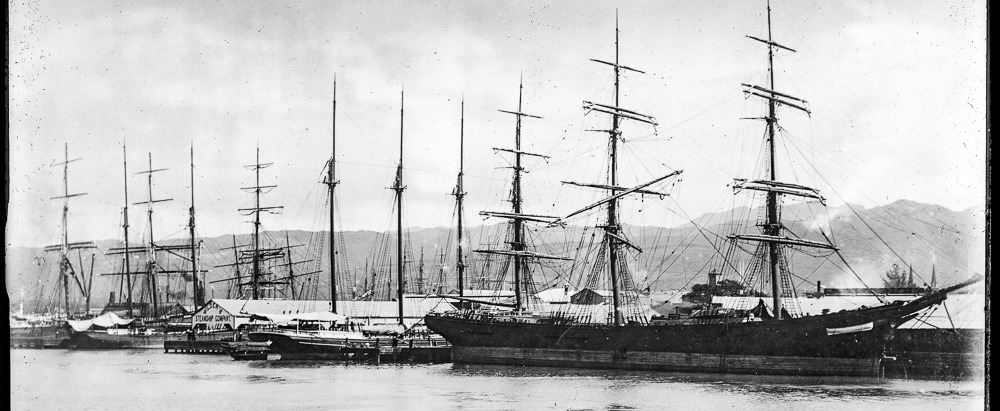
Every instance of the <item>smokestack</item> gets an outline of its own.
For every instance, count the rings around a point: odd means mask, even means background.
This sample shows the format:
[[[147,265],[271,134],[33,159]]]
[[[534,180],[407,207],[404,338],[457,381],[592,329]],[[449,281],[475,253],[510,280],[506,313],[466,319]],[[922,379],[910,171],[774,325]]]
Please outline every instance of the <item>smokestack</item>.
[[[816,283],[816,291],[819,295],[820,294],[822,293],[822,288],[821,281],[818,280]]]

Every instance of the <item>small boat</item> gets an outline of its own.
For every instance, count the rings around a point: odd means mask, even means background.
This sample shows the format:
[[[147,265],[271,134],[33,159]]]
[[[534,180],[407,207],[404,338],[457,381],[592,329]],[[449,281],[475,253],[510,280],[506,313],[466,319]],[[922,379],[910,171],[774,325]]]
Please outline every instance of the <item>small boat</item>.
[[[70,330],[64,321],[57,321],[50,315],[35,316],[31,315],[25,315],[22,308],[18,313],[11,313],[9,317],[10,337],[10,348],[60,348],[69,337]]]
[[[91,349],[95,350],[110,349],[139,349],[162,348],[167,337],[165,333],[155,331],[146,327],[138,319],[124,319],[113,313],[106,313],[92,319],[82,320],[71,320],[67,322],[73,331],[65,344],[66,348],[75,349]]]
[[[271,342],[241,341],[234,341],[222,343],[223,350],[235,360],[241,361],[268,360],[268,354],[273,352],[270,348]]]

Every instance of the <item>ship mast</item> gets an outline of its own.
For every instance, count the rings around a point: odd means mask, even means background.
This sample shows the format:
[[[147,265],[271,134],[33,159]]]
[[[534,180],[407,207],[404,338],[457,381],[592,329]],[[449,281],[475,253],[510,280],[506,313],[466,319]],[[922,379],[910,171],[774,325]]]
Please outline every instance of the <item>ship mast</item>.
[[[193,142],[190,153],[191,157],[191,206],[189,210],[190,247],[193,287],[194,294],[193,295],[194,311],[198,310],[202,303],[201,298],[201,292],[198,275],[199,276],[197,257],[197,250],[195,232],[195,216],[194,193],[194,153]]]
[[[69,258],[69,252],[74,249],[97,248],[92,242],[84,242],[70,243],[68,233],[68,222],[69,198],[85,195],[87,193],[78,193],[70,194],[68,188],[68,167],[69,163],[80,160],[80,158],[70,160],[68,156],[68,143],[64,143],[64,161],[59,163],[54,163],[52,167],[62,166],[63,170],[63,178],[64,188],[62,196],[53,197],[52,200],[63,200],[61,243],[58,245],[46,247],[45,251],[54,251],[58,250],[60,253],[60,276],[62,281],[62,285],[65,309],[67,318],[69,318],[70,312],[70,295],[69,279],[71,275],[84,296],[87,296],[87,291],[76,274]]]
[[[255,193],[255,209],[253,246],[252,265],[252,298],[255,300],[259,298],[259,288],[260,278],[259,239],[260,217],[259,211],[260,203],[260,188],[259,171],[261,167],[259,160],[259,145],[256,150],[255,185],[254,191]]]
[[[286,248],[288,263],[287,262],[288,272],[287,279],[290,292],[293,301],[296,299],[294,278],[295,278],[294,269],[293,265],[291,247],[288,233],[286,230],[285,234],[286,240]]]
[[[233,264],[235,272],[235,278],[237,293],[232,297],[239,298],[243,298],[242,285],[242,279],[241,274],[239,268],[239,247],[238,247],[235,234],[233,234],[232,241],[233,239],[233,244],[232,248],[234,252],[234,262]],[[232,287],[229,287],[230,295],[231,293]]]
[[[337,277],[336,254],[335,215],[335,190],[336,186],[339,182],[336,178],[335,168],[336,160],[336,76],[334,80],[332,111],[332,151],[331,158],[328,165],[328,173],[326,181],[329,192],[329,197],[330,255],[330,266],[331,308],[331,312],[337,313],[337,292],[336,281]]]
[[[245,187],[242,189],[253,191],[255,198],[254,208],[240,208],[239,211],[254,215],[253,225],[254,225],[253,245],[253,250],[251,254],[252,266],[251,278],[252,292],[251,298],[255,300],[261,298],[260,287],[260,277],[262,254],[266,254],[267,259],[280,257],[280,252],[270,249],[262,251],[260,248],[260,214],[262,211],[273,212],[270,210],[280,210],[284,206],[270,206],[262,207],[260,204],[260,197],[265,189],[269,190],[275,188],[277,185],[260,186],[260,170],[274,164],[272,163],[260,163],[259,146],[256,149],[256,163],[244,166],[255,171],[255,186],[251,187]]]
[[[837,250],[832,244],[805,240],[782,235],[778,195],[793,195],[808,198],[816,199],[825,204],[825,200],[816,189],[796,184],[781,182],[777,179],[775,142],[777,125],[776,107],[780,105],[796,109],[811,114],[806,101],[782,92],[775,91],[774,54],[779,49],[795,53],[795,50],[775,42],[772,37],[771,12],[769,1],[767,7],[767,40],[751,36],[747,37],[768,46],[768,88],[749,84],[742,84],[745,95],[752,95],[767,100],[768,107],[767,116],[763,118],[752,118],[766,121],[768,168],[765,180],[754,180],[738,179],[733,186],[736,191],[747,189],[766,192],[766,217],[762,227],[763,235],[731,235],[730,239],[763,243],[767,251],[767,260],[771,285],[773,315],[775,319],[782,319],[782,287],[794,294],[788,275],[783,273],[781,249],[782,245],[788,245]]]
[[[778,243],[768,242],[768,250],[770,271],[772,287],[774,318],[781,320],[781,305],[778,279],[780,275],[779,266]],[[768,116],[766,123],[768,138],[769,162],[769,179],[777,182],[775,155],[775,125],[776,121],[775,108],[775,103],[774,99],[768,99]],[[765,228],[765,234],[775,236],[780,233],[780,224],[777,207],[777,192],[771,191],[766,194],[767,220]],[[774,47],[768,46],[768,71],[770,90],[775,90],[773,63]],[[768,1],[767,7],[768,41],[772,43],[771,16],[771,9]]]
[[[542,222],[551,224],[559,218],[549,216],[526,214],[522,213],[522,206],[523,200],[521,186],[522,160],[522,156],[532,156],[547,159],[548,156],[522,151],[521,146],[521,133],[522,117],[541,119],[541,117],[524,113],[522,108],[523,98],[523,74],[519,85],[518,106],[517,111],[498,110],[498,111],[516,116],[515,135],[515,149],[493,148],[496,150],[514,154],[513,177],[511,195],[512,213],[483,211],[480,216],[506,218],[511,220],[513,240],[509,242],[510,250],[473,250],[482,253],[506,255],[513,258],[513,277],[515,300],[513,307],[516,312],[523,312],[526,308],[524,293],[528,288],[527,286],[532,280],[526,264],[527,259],[553,259],[568,260],[563,257],[543,255],[526,249],[524,230],[524,221]]]
[[[608,137],[609,172],[607,185],[587,184],[568,182],[563,183],[574,185],[608,190],[610,196],[606,199],[585,208],[570,215],[571,216],[591,208],[599,204],[607,204],[606,224],[604,226],[607,249],[608,272],[612,290],[613,324],[618,327],[624,323],[624,317],[622,313],[621,277],[629,274],[620,272],[623,266],[620,262],[621,245],[624,245],[638,250],[637,246],[633,245],[624,238],[618,216],[618,199],[630,193],[665,195],[661,193],[640,189],[679,173],[673,173],[638,187],[630,189],[618,186],[618,142],[622,137],[620,126],[622,119],[629,119],[649,124],[655,127],[657,123],[653,117],[620,107],[620,77],[623,70],[632,71],[642,74],[643,72],[620,64],[619,55],[619,29],[617,12],[616,10],[615,35],[615,59],[613,63],[595,59],[591,61],[611,66],[614,72],[613,105],[608,105],[584,101],[584,108],[589,111],[595,111],[611,115],[612,121],[611,128],[607,130],[591,130],[607,132]]]
[[[148,201],[133,203],[137,205],[147,204],[147,211],[149,235],[149,239],[147,251],[147,279],[151,292],[151,296],[153,305],[151,315],[155,317],[159,306],[158,293],[156,278],[157,273],[156,252],[157,247],[154,242],[153,221],[153,204],[161,202],[172,201],[172,199],[153,199],[152,188],[153,173],[169,170],[167,168],[153,169],[151,156],[148,152],[148,159],[149,169],[135,173],[138,174],[147,174],[148,188]],[[126,243],[126,250],[128,246]]]
[[[403,152],[404,108],[404,93],[401,89],[400,130],[400,142],[399,161],[395,183],[392,188],[396,194],[397,222],[397,289],[398,311],[398,321],[401,326],[404,322],[403,301],[404,286],[403,279],[404,262],[403,257],[402,207],[403,202],[403,192],[406,188],[403,183]]]
[[[607,211],[607,236],[609,267],[609,275],[612,286],[612,291],[614,322],[615,327],[622,324],[620,291],[618,285],[618,247],[616,239],[620,229],[617,217],[617,198],[608,204]],[[609,173],[609,184],[613,187],[617,186],[617,143],[621,134],[619,127],[619,119],[618,115],[612,115],[612,127],[609,133],[609,150],[610,154]],[[614,89],[614,106],[619,107],[620,84],[619,39],[618,17],[616,12],[615,42]],[[609,193],[613,196],[618,192],[612,187]]]
[[[515,145],[515,160],[514,167],[512,196],[511,200],[512,204],[512,210],[514,214],[522,214],[522,201],[521,184],[522,159],[521,146],[521,126],[523,114],[516,114]],[[513,255],[514,267],[515,306],[516,311],[522,311],[525,307],[523,303],[522,288],[521,284],[523,281],[522,276],[523,256],[519,254]],[[523,220],[519,218],[512,219],[513,229],[513,241],[511,244],[512,251],[519,252],[524,250],[524,245]],[[523,81],[523,74],[519,86],[518,113],[522,113]]]
[[[424,250],[421,246],[421,251],[419,263],[418,268],[417,293],[420,294],[424,294],[424,266],[425,268],[424,261]]]
[[[464,279],[465,265],[463,253],[463,216],[464,212],[463,203],[464,196],[466,195],[463,184],[464,170],[464,96],[461,105],[460,140],[460,157],[459,172],[457,178],[457,183],[452,195],[456,196],[457,220],[457,261],[456,265],[458,280],[458,296],[464,296]]]
[[[128,220],[128,193],[127,189],[128,185],[127,162],[127,149],[123,140],[123,164],[124,176],[123,180],[124,184],[124,194],[125,198],[123,210],[124,252],[124,274],[126,278],[127,294],[127,310],[129,318],[133,317],[132,292],[132,283],[130,267],[130,258],[128,232],[129,225]]]

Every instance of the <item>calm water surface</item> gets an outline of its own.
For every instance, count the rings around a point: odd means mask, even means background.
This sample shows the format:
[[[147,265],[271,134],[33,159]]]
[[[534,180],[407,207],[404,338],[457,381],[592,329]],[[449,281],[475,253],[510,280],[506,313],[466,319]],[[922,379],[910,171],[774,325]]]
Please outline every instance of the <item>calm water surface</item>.
[[[237,362],[225,356],[166,354],[158,350],[115,351],[10,350],[11,371],[11,409],[19,410],[82,409],[427,409],[550,409],[558,410],[657,409],[693,410],[710,409],[766,409],[770,410],[837,409],[871,410],[886,409],[968,410],[983,409],[983,381],[919,381],[834,378],[772,377],[618,371],[568,370],[549,368],[464,365],[347,365],[338,363],[265,361]]]

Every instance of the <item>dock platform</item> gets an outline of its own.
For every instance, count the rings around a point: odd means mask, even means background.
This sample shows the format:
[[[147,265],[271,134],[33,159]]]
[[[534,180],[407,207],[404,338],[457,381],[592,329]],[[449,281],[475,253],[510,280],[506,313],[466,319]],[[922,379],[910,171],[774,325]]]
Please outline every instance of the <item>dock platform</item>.
[[[227,354],[225,347],[226,341],[199,341],[177,340],[168,340],[164,342],[164,353],[187,354],[206,354],[223,355]]]

